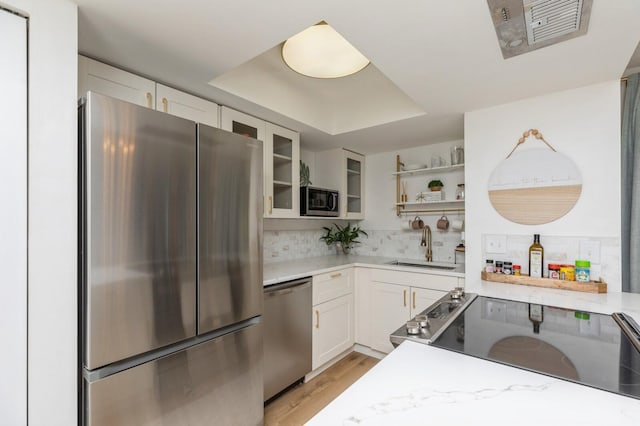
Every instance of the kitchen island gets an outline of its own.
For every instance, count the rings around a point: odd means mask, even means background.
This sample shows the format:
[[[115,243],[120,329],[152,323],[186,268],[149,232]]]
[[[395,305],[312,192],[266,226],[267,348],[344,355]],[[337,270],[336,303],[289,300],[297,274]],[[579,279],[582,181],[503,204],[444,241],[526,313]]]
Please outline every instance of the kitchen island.
[[[307,425],[423,425],[427,424],[450,425],[480,424],[503,425],[560,425],[640,425],[640,400],[623,396],[567,381],[430,346],[408,341],[402,344],[307,423]]]

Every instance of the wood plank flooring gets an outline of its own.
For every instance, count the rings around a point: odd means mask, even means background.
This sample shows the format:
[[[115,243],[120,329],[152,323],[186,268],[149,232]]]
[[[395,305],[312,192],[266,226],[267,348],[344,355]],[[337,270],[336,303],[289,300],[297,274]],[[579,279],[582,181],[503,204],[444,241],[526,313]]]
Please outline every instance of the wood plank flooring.
[[[298,385],[265,406],[264,426],[299,426],[304,424],[346,389],[374,366],[380,360],[357,352],[352,352],[334,365],[306,383]]]

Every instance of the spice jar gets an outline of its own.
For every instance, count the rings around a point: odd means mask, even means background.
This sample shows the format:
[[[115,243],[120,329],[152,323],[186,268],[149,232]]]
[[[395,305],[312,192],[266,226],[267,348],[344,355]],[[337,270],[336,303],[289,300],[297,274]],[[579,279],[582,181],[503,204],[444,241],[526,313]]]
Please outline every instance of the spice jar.
[[[575,269],[574,265],[563,264],[565,265],[560,265],[560,279],[562,280],[571,281],[575,281]]]
[[[511,275],[512,273],[512,262],[505,261],[503,264],[503,267],[502,272],[507,275]]]
[[[501,261],[496,261],[495,264],[495,273],[502,273],[503,271],[503,262]]]
[[[521,274],[521,265],[516,265],[518,264],[514,265],[513,266],[513,275],[518,276],[522,275]]]
[[[494,267],[494,263],[493,260],[487,258],[485,268],[485,272],[489,273],[493,273],[495,271]]]
[[[549,264],[548,267],[548,277],[551,279],[560,279],[560,266],[562,265],[556,264]]]
[[[575,260],[575,277],[576,281],[583,282],[590,282],[590,261],[582,260]]]

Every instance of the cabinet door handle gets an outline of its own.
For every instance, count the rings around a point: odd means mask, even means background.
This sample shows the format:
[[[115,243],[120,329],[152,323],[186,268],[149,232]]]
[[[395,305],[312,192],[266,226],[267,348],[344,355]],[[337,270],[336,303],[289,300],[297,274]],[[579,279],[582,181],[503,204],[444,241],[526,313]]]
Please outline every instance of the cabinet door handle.
[[[316,326],[314,326],[318,329],[319,329],[320,315],[319,311],[317,310],[315,311],[316,315]]]
[[[270,202],[269,210],[269,214],[271,215],[273,211],[273,197],[271,196],[269,196],[269,204]]]
[[[153,107],[152,103],[153,99],[152,98],[152,94],[149,92],[146,93],[147,104],[148,108],[152,109]]]
[[[168,101],[166,97],[163,97],[162,101],[163,107],[163,112],[168,112]]]
[[[403,306],[406,307],[407,305],[406,297],[407,293],[407,289],[403,290]]]
[[[330,278],[333,279],[343,276],[342,275],[341,273],[337,273],[335,274],[330,275]]]
[[[414,290],[412,297],[413,295],[412,300],[412,304],[414,311],[416,308],[416,293]]]

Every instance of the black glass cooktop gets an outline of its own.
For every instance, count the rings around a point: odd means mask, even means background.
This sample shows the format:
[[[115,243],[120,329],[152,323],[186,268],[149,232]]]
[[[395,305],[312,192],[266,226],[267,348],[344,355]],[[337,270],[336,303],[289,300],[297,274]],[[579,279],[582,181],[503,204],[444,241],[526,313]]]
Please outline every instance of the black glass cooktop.
[[[480,296],[433,342],[434,346],[513,366],[640,399],[640,353],[611,316]]]

